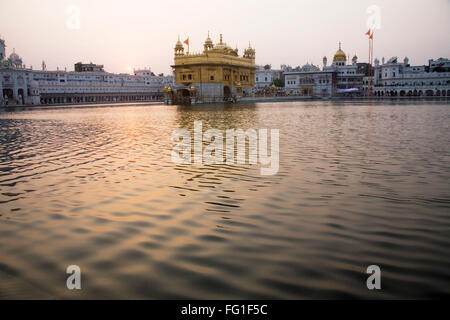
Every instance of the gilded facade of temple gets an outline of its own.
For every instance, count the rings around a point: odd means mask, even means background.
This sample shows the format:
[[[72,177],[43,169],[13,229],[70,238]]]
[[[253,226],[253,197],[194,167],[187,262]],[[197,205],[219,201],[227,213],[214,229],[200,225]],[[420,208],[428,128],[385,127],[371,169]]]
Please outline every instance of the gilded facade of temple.
[[[208,34],[202,53],[192,54],[184,52],[183,44],[178,39],[175,48],[174,66],[173,64],[175,88],[166,88],[166,94],[170,93],[173,103],[203,103],[236,101],[240,97],[249,94],[255,83],[255,50],[250,46],[244,50],[243,56],[239,56],[238,48],[233,49],[225,43],[223,41],[222,35],[220,35],[220,42],[215,45]]]

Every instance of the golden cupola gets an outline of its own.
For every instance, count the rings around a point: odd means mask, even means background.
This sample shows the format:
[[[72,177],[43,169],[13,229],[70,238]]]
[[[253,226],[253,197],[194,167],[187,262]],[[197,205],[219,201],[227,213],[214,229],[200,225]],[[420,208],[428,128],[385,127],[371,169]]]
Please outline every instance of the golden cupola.
[[[252,48],[250,43],[249,42],[249,47],[244,52],[244,58],[246,58],[253,59],[255,56],[255,50]]]
[[[218,49],[226,50],[231,49],[224,41],[223,43],[223,37],[221,33],[220,35],[220,42],[217,44],[216,44],[215,48]]]
[[[176,44],[174,49],[175,51],[175,55],[183,55],[184,53],[184,47],[180,40],[180,37],[178,37],[178,40]]]
[[[208,31],[208,36],[206,40],[205,41],[204,46],[204,50],[205,52],[210,50],[214,48],[214,46],[213,42],[210,37],[210,33]]]
[[[333,60],[333,62],[339,62],[337,61],[343,62],[347,61],[347,57],[345,53],[344,53],[341,48],[341,44],[339,41],[339,48],[335,54]]]

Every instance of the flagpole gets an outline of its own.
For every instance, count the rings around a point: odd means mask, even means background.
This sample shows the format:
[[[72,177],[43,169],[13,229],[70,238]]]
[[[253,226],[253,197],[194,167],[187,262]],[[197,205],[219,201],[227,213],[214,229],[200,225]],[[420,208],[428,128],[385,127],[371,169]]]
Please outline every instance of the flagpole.
[[[369,70],[369,95],[372,94],[372,41],[369,36]]]
[[[368,93],[370,96],[371,92],[371,59],[371,45],[370,32],[370,28],[369,31],[369,35],[368,39],[369,43],[369,55],[368,60],[369,66],[368,75],[369,79],[368,84]]]
[[[371,42],[371,77],[371,94],[372,92],[372,87],[374,74],[373,71],[374,55],[374,31],[372,31]]]
[[[368,74],[369,78],[368,87],[368,92],[369,96],[372,92],[373,72],[373,41],[374,31],[371,32],[370,28],[369,31],[365,34],[369,36],[369,70]]]

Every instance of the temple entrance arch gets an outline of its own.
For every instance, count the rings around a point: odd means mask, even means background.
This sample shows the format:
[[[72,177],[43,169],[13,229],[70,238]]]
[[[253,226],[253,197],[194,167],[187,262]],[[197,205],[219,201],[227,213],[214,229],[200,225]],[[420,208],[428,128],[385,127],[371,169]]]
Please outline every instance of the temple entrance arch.
[[[20,104],[24,104],[24,90],[22,89],[18,89],[18,103]]]
[[[181,96],[186,97],[190,96],[190,94],[189,90],[185,89],[181,89],[179,90],[178,91],[178,92]]]
[[[177,99],[176,103],[181,104],[187,105],[191,104],[190,91],[186,89],[178,89],[177,92],[176,99]]]
[[[224,100],[227,101],[231,99],[232,97],[232,95],[231,90],[229,86],[224,86]]]

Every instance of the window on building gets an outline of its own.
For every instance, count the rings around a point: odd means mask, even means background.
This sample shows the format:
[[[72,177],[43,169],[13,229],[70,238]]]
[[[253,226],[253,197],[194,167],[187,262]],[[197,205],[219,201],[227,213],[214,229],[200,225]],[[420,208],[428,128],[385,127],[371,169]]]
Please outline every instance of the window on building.
[[[214,76],[212,74],[210,77],[210,81],[214,81]]]

